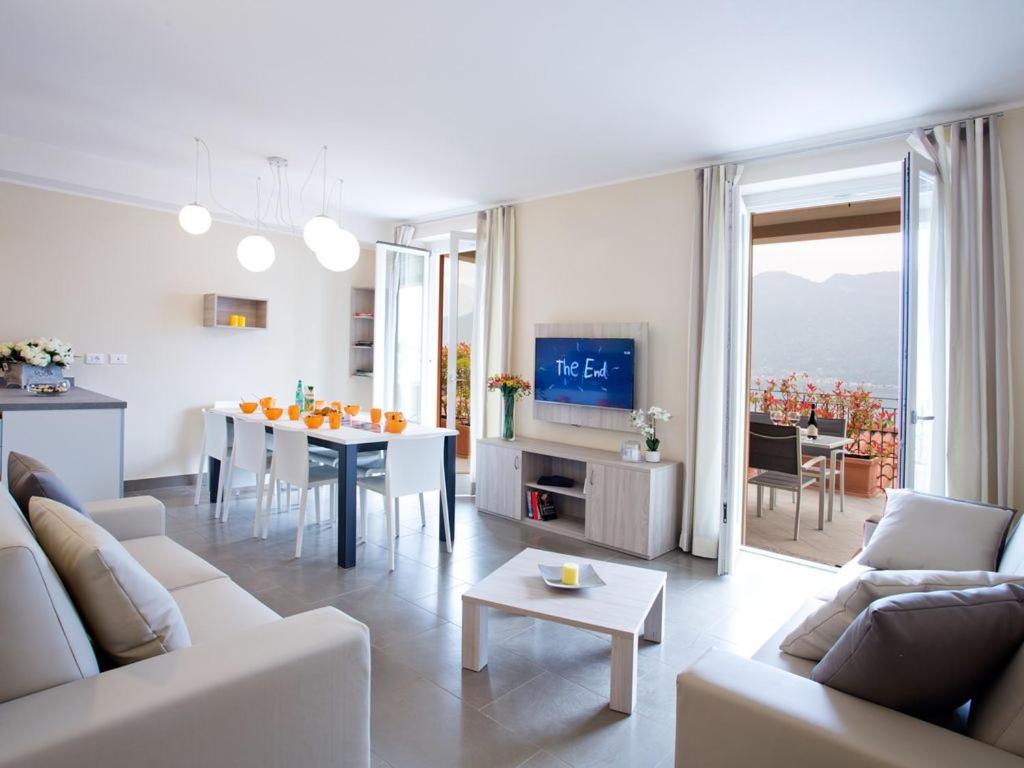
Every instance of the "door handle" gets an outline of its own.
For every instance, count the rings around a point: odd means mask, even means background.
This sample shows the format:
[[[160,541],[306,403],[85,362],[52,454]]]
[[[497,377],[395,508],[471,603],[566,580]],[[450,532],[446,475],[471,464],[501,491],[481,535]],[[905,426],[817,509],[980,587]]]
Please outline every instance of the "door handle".
[[[517,471],[520,467],[520,460],[519,455],[515,455],[514,458],[514,467]]]
[[[921,421],[935,421],[935,415],[927,416],[922,416],[918,415],[916,411],[911,411],[911,424],[915,424]]]

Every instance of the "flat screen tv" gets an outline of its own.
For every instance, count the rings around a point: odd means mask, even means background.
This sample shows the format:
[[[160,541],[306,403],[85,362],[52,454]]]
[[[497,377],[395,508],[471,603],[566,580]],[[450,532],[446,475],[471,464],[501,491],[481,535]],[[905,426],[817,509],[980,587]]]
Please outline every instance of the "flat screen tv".
[[[627,410],[634,408],[635,342],[633,338],[578,338],[538,337],[535,341],[535,400],[545,402]]]

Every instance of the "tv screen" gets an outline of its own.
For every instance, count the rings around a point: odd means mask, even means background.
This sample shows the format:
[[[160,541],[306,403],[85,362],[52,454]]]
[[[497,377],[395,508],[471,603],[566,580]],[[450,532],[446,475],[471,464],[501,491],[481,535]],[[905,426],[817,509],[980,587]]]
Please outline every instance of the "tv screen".
[[[632,409],[634,405],[634,375],[635,341],[628,338],[535,338],[535,400],[546,402],[618,409]]]

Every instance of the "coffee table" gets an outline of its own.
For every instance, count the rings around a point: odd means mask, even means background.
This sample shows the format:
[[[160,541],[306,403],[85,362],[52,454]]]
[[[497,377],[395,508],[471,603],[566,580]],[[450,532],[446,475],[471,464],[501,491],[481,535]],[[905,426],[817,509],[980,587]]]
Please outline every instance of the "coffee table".
[[[639,636],[651,642],[661,642],[664,626],[666,576],[664,572],[529,548],[521,552],[462,595],[463,616],[462,635],[462,664],[465,669],[480,671],[488,664],[488,608],[494,608],[506,612],[560,623],[610,635],[612,640],[610,709],[630,715],[635,705],[637,684],[637,653]],[[541,578],[537,564],[559,565],[568,561],[592,565],[607,586],[578,590],[566,590],[548,587]]]

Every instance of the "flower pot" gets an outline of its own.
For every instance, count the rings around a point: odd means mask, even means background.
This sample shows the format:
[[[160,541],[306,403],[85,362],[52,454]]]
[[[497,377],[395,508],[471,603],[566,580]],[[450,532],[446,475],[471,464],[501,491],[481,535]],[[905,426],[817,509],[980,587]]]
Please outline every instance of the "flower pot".
[[[660,451],[647,451],[645,454],[645,461],[651,463],[657,463],[661,461],[661,456]]]
[[[34,384],[60,384],[64,378],[64,368],[55,364],[51,364],[44,367],[15,362],[8,362],[4,372],[5,386],[25,388]]]
[[[469,425],[457,423],[456,428],[458,434],[456,440],[456,456],[464,458],[469,457],[470,453],[471,438]]]
[[[881,457],[863,457],[847,455],[842,462],[845,474],[845,490],[847,494],[869,498],[876,496],[882,492],[880,485]]]

